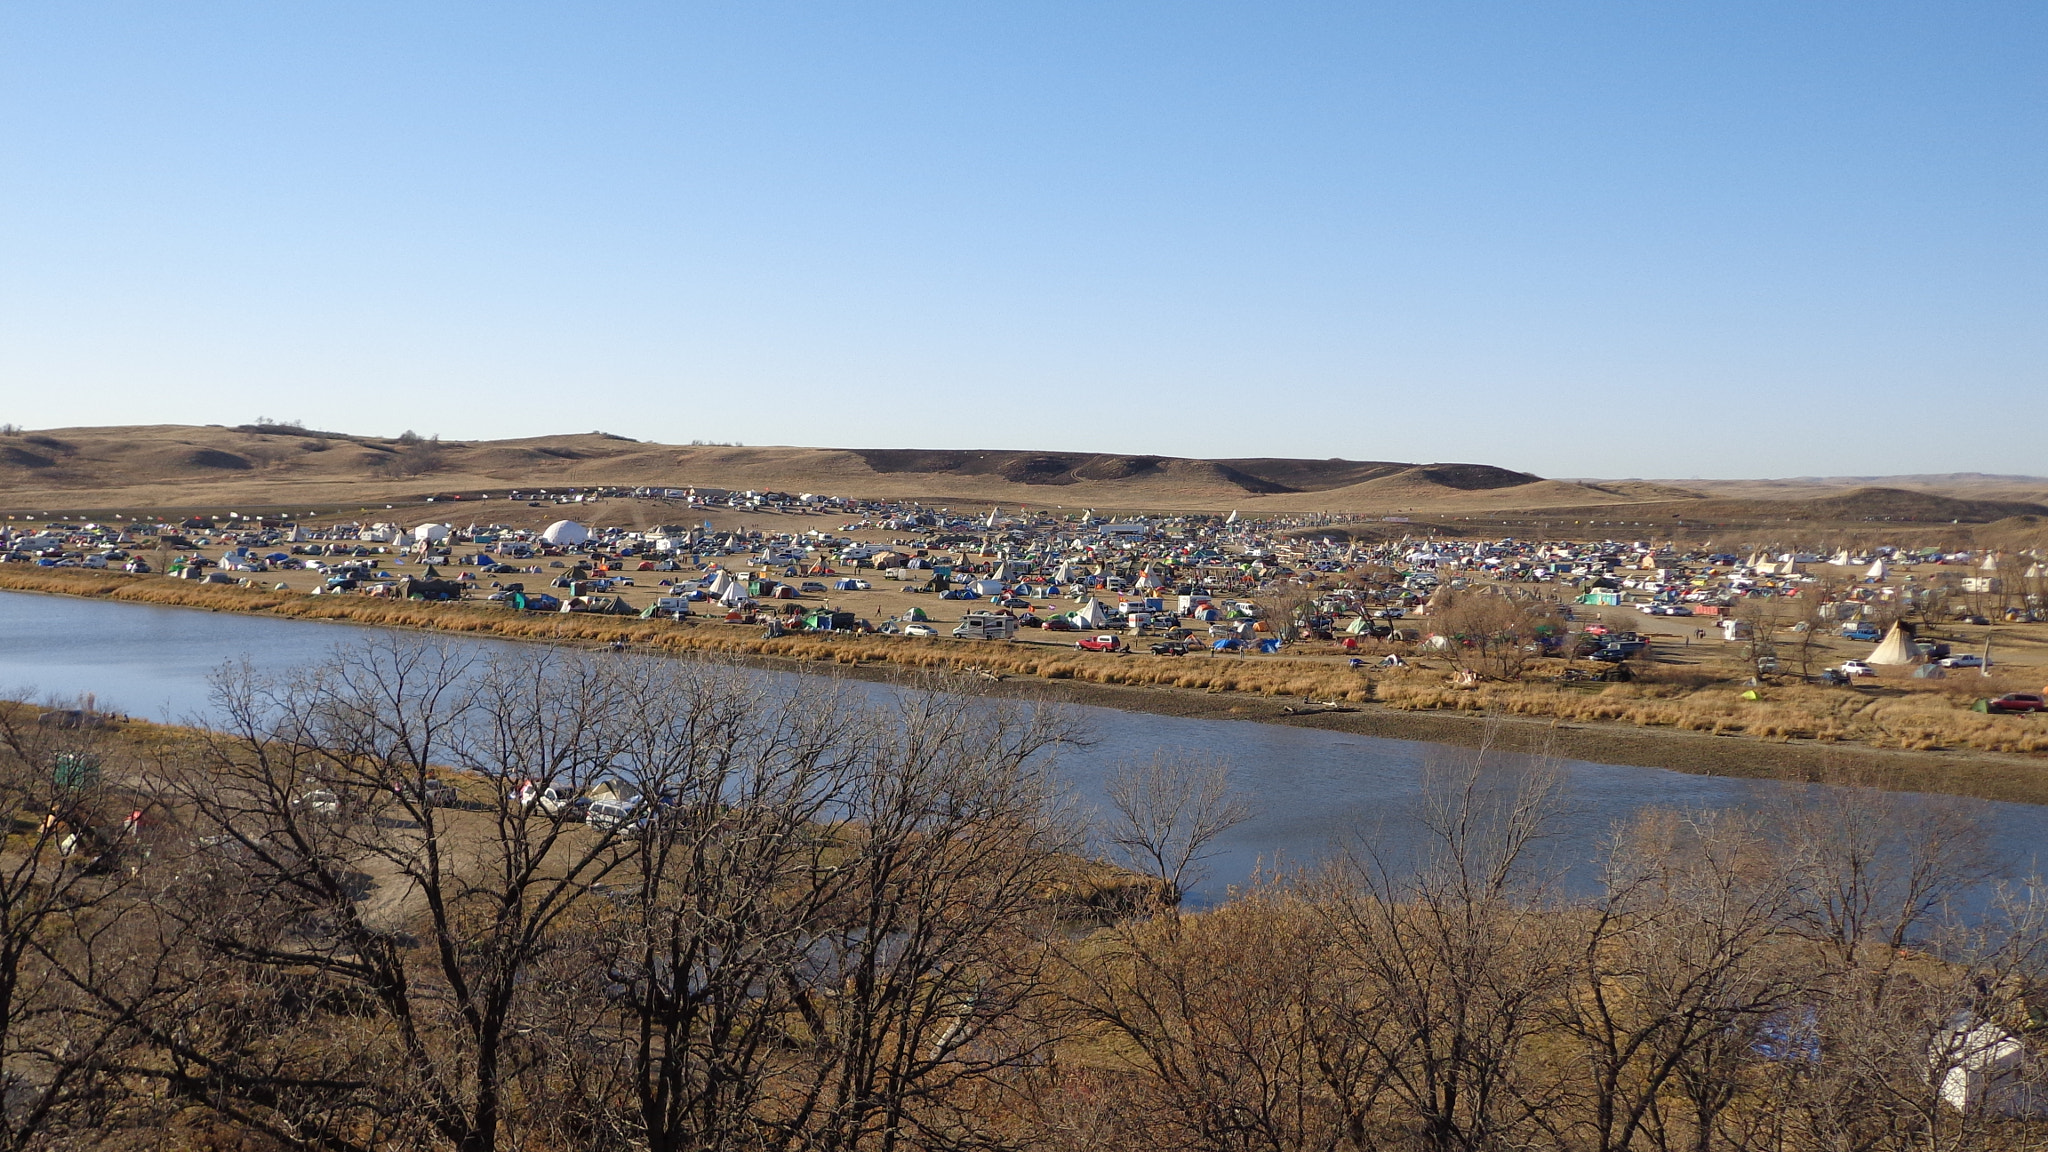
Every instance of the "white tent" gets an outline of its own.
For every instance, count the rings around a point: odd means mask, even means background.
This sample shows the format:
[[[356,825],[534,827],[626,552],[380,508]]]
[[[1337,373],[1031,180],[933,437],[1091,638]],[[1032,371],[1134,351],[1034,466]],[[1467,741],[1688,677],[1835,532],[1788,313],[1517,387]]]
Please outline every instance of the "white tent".
[[[452,531],[452,526],[444,523],[429,523],[417,526],[412,531],[411,536],[416,543],[439,543],[448,539]]]
[[[1100,628],[1106,626],[1108,619],[1108,614],[1099,600],[1091,597],[1083,606],[1072,613],[1071,617],[1076,624],[1086,628]]]
[[[1884,580],[1887,575],[1886,564],[1881,560],[1875,560],[1870,566],[1866,574],[1867,578],[1874,580]]]
[[[747,600],[747,585],[737,581],[732,581],[728,586],[718,597],[720,603],[728,607],[738,607]]]
[[[708,588],[708,594],[715,598],[722,597],[726,591],[734,585],[734,581],[730,574],[722,569],[717,571]]]
[[[1997,1115],[2037,1117],[2048,1111],[2048,1097],[2026,1077],[2026,1049],[2021,1042],[1998,1025],[1986,1022],[1973,1025],[1966,1019],[1934,1035],[1929,1055],[1940,1077],[1939,1092],[1943,1101],[1960,1112],[1987,1110]]]
[[[574,521],[562,520],[551,523],[542,533],[542,538],[548,543],[561,546],[572,546],[586,543],[590,538],[590,532],[588,528]]]
[[[1875,665],[1916,665],[1924,662],[1924,657],[1900,623],[1895,623],[1884,639],[1867,659],[1868,663]]]

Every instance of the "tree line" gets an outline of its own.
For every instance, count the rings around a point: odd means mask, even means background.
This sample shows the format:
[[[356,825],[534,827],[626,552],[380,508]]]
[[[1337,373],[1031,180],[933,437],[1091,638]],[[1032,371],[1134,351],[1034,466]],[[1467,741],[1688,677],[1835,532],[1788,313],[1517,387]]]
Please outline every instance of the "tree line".
[[[1825,787],[1770,813],[1648,812],[1597,847],[1549,839],[1557,789],[1544,772],[1448,763],[1432,771],[1425,816],[1397,842],[1363,835],[1314,867],[1266,875],[1207,910],[1182,906],[1217,838],[1249,814],[1219,765],[1168,753],[1111,774],[1102,813],[1084,813],[1060,783],[1059,757],[1085,735],[1063,711],[974,691],[872,691],[826,679],[768,679],[717,663],[387,640],[352,647],[288,677],[224,669],[207,728],[148,737],[0,712],[0,1152],[49,1148],[592,1150],[1508,1150],[1936,1150],[2038,1147],[2032,1038],[2047,925],[2029,889],[1987,891],[1982,824],[1964,804]]]

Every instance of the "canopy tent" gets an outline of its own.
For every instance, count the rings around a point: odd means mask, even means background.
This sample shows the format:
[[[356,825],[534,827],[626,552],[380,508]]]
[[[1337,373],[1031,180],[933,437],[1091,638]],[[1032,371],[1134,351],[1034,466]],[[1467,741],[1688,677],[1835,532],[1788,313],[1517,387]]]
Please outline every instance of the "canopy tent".
[[[1885,638],[1867,659],[1869,664],[1895,666],[1914,665],[1924,663],[1924,656],[1913,642],[1911,636],[1900,623],[1894,623]]]

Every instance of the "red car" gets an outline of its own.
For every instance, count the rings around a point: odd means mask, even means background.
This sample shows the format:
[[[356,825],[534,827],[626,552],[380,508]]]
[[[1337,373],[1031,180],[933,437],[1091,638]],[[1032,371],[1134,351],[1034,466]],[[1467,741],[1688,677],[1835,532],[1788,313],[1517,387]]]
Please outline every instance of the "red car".
[[[2048,697],[2039,694],[2025,693],[2010,693],[1988,702],[1989,711],[2007,713],[2048,712]]]
[[[1101,634],[1085,638],[1077,642],[1076,647],[1082,650],[1113,653],[1119,651],[1121,647],[1120,641],[1115,635]]]

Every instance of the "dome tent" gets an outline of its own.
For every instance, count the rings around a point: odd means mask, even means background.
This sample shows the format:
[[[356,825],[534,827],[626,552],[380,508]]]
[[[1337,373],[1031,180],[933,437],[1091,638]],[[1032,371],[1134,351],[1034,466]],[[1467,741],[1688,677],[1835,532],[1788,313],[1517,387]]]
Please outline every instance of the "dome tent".
[[[549,524],[541,536],[547,543],[562,546],[572,546],[586,543],[590,538],[590,530],[576,521],[562,520]]]

